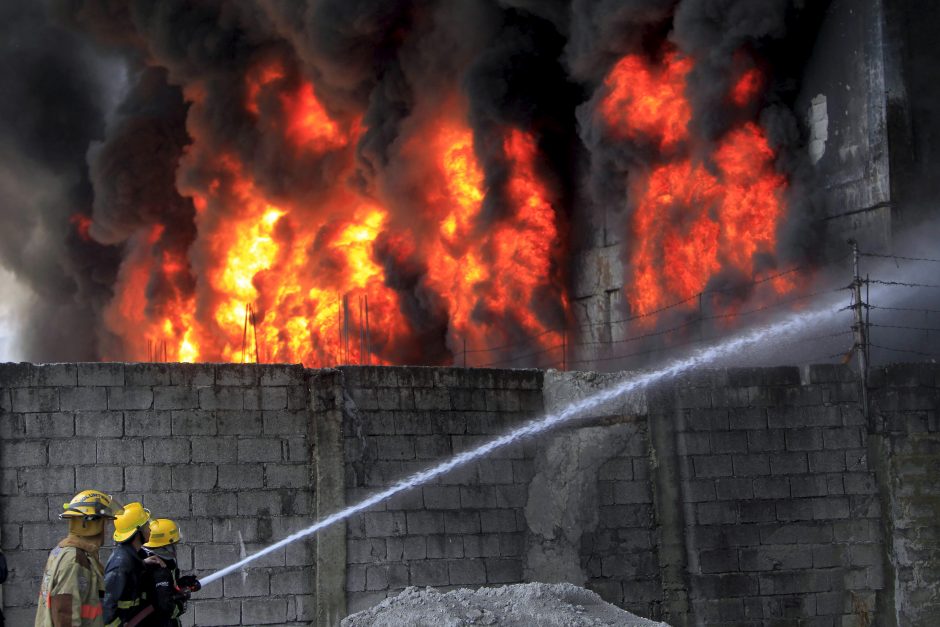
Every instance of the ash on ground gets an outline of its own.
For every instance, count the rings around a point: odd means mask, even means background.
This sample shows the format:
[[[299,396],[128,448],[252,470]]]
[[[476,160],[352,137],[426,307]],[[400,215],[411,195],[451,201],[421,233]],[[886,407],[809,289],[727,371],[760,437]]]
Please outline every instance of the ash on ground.
[[[526,627],[535,625],[547,627],[669,627],[665,624],[638,617],[606,602],[596,593],[568,583],[551,584],[529,583],[475,590],[461,589],[443,593],[433,588],[408,587],[398,595],[384,600],[376,606],[349,616],[342,621],[342,627],[387,627],[407,625],[417,627],[461,627],[473,625],[490,625],[504,627]]]

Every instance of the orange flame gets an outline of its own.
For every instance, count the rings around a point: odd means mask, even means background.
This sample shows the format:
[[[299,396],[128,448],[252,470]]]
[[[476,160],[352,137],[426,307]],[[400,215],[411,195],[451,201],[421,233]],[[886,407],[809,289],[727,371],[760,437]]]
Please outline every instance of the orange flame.
[[[688,133],[688,124],[691,118],[691,108],[684,94],[686,76],[692,68],[692,61],[673,52],[666,55],[661,67],[653,67],[638,55],[629,55],[621,59],[611,71],[604,82],[608,92],[600,104],[600,110],[608,124],[617,134],[635,139],[642,137],[658,140],[662,149],[667,149],[684,140]]]
[[[650,137],[659,140],[662,152],[672,149],[669,157],[634,184],[635,210],[632,216],[633,248],[630,253],[632,284],[627,287],[628,298],[636,315],[649,315],[670,304],[687,299],[703,291],[709,280],[724,268],[730,266],[749,276],[755,276],[754,254],[775,252],[777,226],[784,214],[783,195],[787,180],[774,169],[775,155],[762,128],[751,122],[731,130],[719,143],[711,158],[713,169],[673,150],[677,144],[687,138],[691,107],[685,96],[685,79],[694,64],[673,52],[665,55],[661,67],[654,67],[635,54],[623,58],[613,69],[605,82],[609,91],[598,107],[607,124],[624,138]],[[764,79],[756,69],[746,72],[734,86],[730,97],[741,107],[756,96]],[[789,280],[774,280],[772,286],[783,293],[794,286]]]

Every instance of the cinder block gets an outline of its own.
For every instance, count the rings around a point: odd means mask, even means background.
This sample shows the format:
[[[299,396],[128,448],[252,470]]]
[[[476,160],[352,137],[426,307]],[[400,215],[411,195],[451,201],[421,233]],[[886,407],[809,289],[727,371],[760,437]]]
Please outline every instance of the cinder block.
[[[62,387],[77,386],[77,365],[73,363],[56,363],[54,364],[35,364],[30,370],[31,379],[30,384],[35,387],[57,386]]]
[[[812,499],[813,511],[813,517],[816,519],[843,519],[848,518],[850,514],[848,498],[839,496],[829,496]]]
[[[787,451],[817,451],[822,449],[823,442],[822,433],[819,429],[809,429],[805,428],[801,429],[786,430],[785,434]]]
[[[199,389],[199,398],[200,408],[204,410],[235,410],[244,409],[244,389],[240,387],[228,387],[214,386]]]
[[[79,363],[77,366],[77,384],[80,386],[121,386],[125,385],[124,372],[124,364],[120,363]]]
[[[711,452],[718,454],[727,453],[746,453],[748,450],[747,436],[745,432],[739,431],[721,431],[710,433],[711,448]]]
[[[414,405],[416,409],[430,411],[444,411],[452,409],[450,399],[450,395],[447,389],[437,388],[416,388],[414,391]],[[518,411],[518,407],[514,409],[508,411]]]
[[[367,512],[363,514],[365,521],[366,533],[368,537],[377,537],[400,536],[406,535],[406,522],[405,513],[401,512]]]
[[[127,436],[169,437],[171,433],[171,413],[168,411],[146,411],[124,411],[124,431]]]
[[[215,382],[215,364],[202,363],[196,364],[181,363],[179,364],[174,364],[170,370],[170,385],[199,386],[212,386]]]
[[[200,626],[214,627],[232,625],[241,625],[241,604],[229,600],[202,600],[193,604],[193,608],[195,624]]]
[[[60,541],[65,534],[66,526],[62,523],[57,521],[53,522],[27,523],[22,526],[22,549],[27,550],[41,550],[48,551]]]
[[[411,566],[411,584],[420,587],[429,586],[439,586],[448,585],[450,582],[448,571],[448,564],[442,560],[428,560],[415,562]]]
[[[509,584],[520,583],[524,582],[521,562],[516,559],[484,559],[487,583],[492,584]]]
[[[314,578],[307,569],[282,572],[274,572],[271,576],[271,589],[276,591],[281,594],[292,595],[313,595],[315,591]]]
[[[845,470],[852,472],[865,472],[869,470],[867,460],[868,462],[868,454],[866,449],[851,449],[845,451]],[[834,457],[838,457],[836,454]]]
[[[140,492],[149,493],[169,490],[171,484],[170,469],[165,466],[137,466],[128,466],[124,469],[125,485],[126,490],[132,492]]]
[[[60,408],[64,411],[106,410],[108,405],[107,402],[107,388],[103,387],[68,387],[70,388],[59,388],[60,404]]]
[[[769,456],[766,454],[752,454],[748,455],[732,455],[733,475],[737,477],[764,476],[770,474]]]
[[[711,477],[730,476],[733,474],[732,459],[730,455],[709,455],[705,456],[693,456],[693,463],[696,477]]]
[[[217,432],[217,425],[214,412],[202,410],[178,410],[172,412],[172,433],[175,435],[185,436],[196,435],[215,435]]]
[[[826,449],[856,449],[862,447],[862,430],[858,427],[843,427],[823,430],[823,441]]]
[[[451,585],[479,585],[487,583],[485,566],[483,560],[479,559],[463,559],[461,560],[448,560],[448,572]]]
[[[480,517],[478,512],[468,512],[464,511],[458,512],[445,511],[444,514],[444,528],[446,534],[477,534],[481,533]]]
[[[115,412],[81,411],[75,413],[75,435],[82,437],[119,437],[123,435],[123,412]]]
[[[790,477],[759,477],[754,479],[753,485],[755,498],[764,499],[773,499],[788,498],[790,495]]]
[[[76,479],[76,491],[81,491],[87,489],[94,489],[103,491],[109,494],[122,493],[125,489],[123,468],[120,466],[90,465],[79,465],[75,467]]]
[[[263,411],[263,434],[297,436],[306,434],[309,427],[311,418],[309,413],[305,411],[279,410],[280,411]]]
[[[312,485],[311,469],[305,464],[284,465],[286,464],[267,464],[265,467],[265,485],[269,488],[306,488]]]
[[[75,483],[75,473],[73,467],[60,467],[38,468],[24,468],[18,471],[19,477],[19,482],[26,494],[59,494],[74,493]]]
[[[59,399],[59,388],[49,387],[44,388],[15,388],[11,389],[12,403],[13,412],[56,412],[60,410]]]
[[[414,441],[411,437],[405,436],[386,436],[375,440],[377,444],[377,454],[379,459],[394,460],[411,460],[415,459],[415,446]]]
[[[146,387],[108,387],[108,408],[111,410],[144,410],[151,409],[153,405],[153,392],[152,388]]]
[[[172,410],[195,409],[199,408],[198,389],[190,386],[158,386],[153,388],[154,400],[154,409],[161,410]]]
[[[801,475],[790,477],[791,495],[795,498],[824,496],[828,494],[828,477],[825,475]]]
[[[708,502],[696,504],[696,517],[699,525],[733,524],[738,521],[738,511],[736,503],[732,501],[722,501],[720,502]]]
[[[460,536],[434,535],[426,538],[427,550],[427,558],[432,559],[459,558],[464,557],[464,545]]]
[[[216,367],[216,384],[220,386],[234,386],[255,387],[259,385],[262,369],[254,365],[238,364],[218,364]]]
[[[224,578],[221,582],[223,586],[223,594],[225,598],[253,597],[266,596],[271,595],[270,578],[270,573],[255,569],[242,571],[241,576],[235,576]],[[275,594],[283,591],[275,590]]]
[[[174,466],[172,469],[172,485],[173,489],[182,491],[205,490],[211,490],[215,488],[217,484],[217,468],[215,465],[203,464],[188,464],[181,466]]]
[[[303,367],[298,365],[278,364],[271,364],[256,367],[260,372],[260,384],[264,386],[304,385],[305,381],[305,371]]]
[[[772,454],[770,458],[771,473],[775,475],[788,475],[804,473],[808,472],[807,457],[806,453],[780,453]]]
[[[826,544],[831,542],[833,537],[833,527],[831,522],[795,522],[783,524],[762,526],[760,530],[761,544]]]
[[[771,571],[781,569],[806,569],[812,567],[812,547],[786,545],[782,546],[770,546],[741,549],[739,553],[740,561],[740,570],[747,572],[760,571]]]
[[[772,522],[777,519],[776,507],[774,502],[767,500],[762,501],[752,500],[747,501],[743,501],[739,503],[739,517],[741,523]]]
[[[14,523],[19,526],[23,520],[29,520],[42,521],[50,519],[50,508],[56,517],[62,510],[62,503],[67,497],[60,501],[51,508],[47,498],[42,496],[5,496],[0,498],[0,519],[5,523]],[[7,543],[6,535],[2,542]]]
[[[161,363],[131,363],[124,366],[125,385],[130,386],[163,386],[170,385],[170,365]]]
[[[264,477],[263,466],[260,464],[226,464],[218,466],[218,487],[221,489],[236,489],[234,490],[260,488],[264,486]]]
[[[451,447],[449,438],[444,435],[432,435],[428,436],[413,436],[414,446],[415,458],[420,459],[440,459],[450,454]]]
[[[310,455],[311,451],[307,438],[294,436],[296,437],[282,439],[283,455],[283,461],[294,463],[311,463]]]
[[[217,437],[191,437],[192,450],[191,454],[193,462],[198,463],[202,462],[209,463],[233,463],[237,461],[237,443],[236,438],[232,437],[217,436]]]
[[[753,498],[752,480],[748,478],[730,477],[717,479],[716,486],[717,500],[743,500]]]
[[[261,435],[262,429],[262,412],[255,410],[219,410],[214,412],[219,435],[238,435],[242,436]]]
[[[822,451],[820,452],[811,452],[808,456],[808,465],[809,471],[813,473],[834,472],[841,472],[845,470],[845,458],[841,455],[835,454],[831,451]]]
[[[276,462],[281,461],[283,456],[281,441],[279,438],[263,438],[243,438],[238,440],[237,445],[239,462]]]
[[[39,439],[48,438],[58,438],[71,437],[75,435],[74,417],[72,413],[58,412],[54,413],[32,413],[25,416],[26,437]]]
[[[410,535],[424,535],[440,533],[444,532],[443,514],[439,512],[433,512],[420,511],[416,512],[407,512],[407,530]],[[385,534],[388,535],[398,535],[396,534]]]
[[[129,438],[115,439],[108,438],[97,440],[97,462],[107,464],[127,465],[140,464],[143,459],[143,448],[141,439],[127,439]]]
[[[197,517],[203,517],[224,518],[233,517],[238,514],[238,508],[237,495],[234,493],[220,492],[209,492],[205,493],[194,493],[191,495],[192,507],[192,514]]]
[[[245,389],[245,394],[244,401],[246,409],[269,410],[283,410],[287,408],[287,387],[266,387]]]
[[[147,464],[174,463],[186,463],[190,461],[190,443],[188,439],[182,438],[164,438],[149,438],[144,440],[143,448],[144,460]]]
[[[859,494],[867,495],[876,493],[876,487],[873,476],[869,473],[852,473],[846,472],[843,477],[845,492],[850,495]]]

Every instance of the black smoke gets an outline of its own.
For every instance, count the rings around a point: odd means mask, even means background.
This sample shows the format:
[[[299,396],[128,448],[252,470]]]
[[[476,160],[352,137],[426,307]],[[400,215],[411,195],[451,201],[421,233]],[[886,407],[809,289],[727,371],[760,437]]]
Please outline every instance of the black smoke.
[[[32,311],[44,329],[21,338],[31,360],[119,357],[124,350],[103,319],[132,238],[159,227],[155,257],[164,251],[187,258],[191,271],[169,276],[154,271],[147,279],[146,292],[155,316],[165,301],[193,294],[210,250],[198,238],[191,195],[232,174],[219,166],[219,155],[232,155],[267,198],[297,200],[314,220],[318,206],[341,186],[386,202],[393,224],[421,235],[424,176],[409,143],[433,117],[451,109],[455,92],[467,111],[449,111],[470,123],[488,194],[477,229],[484,233],[513,209],[505,196],[510,167],[501,148],[507,127],[528,131],[538,143],[538,171],[548,185],[562,235],[551,280],[529,304],[544,324],[557,329],[567,323],[560,296],[571,290],[571,248],[628,238],[628,176],[649,165],[644,148],[613,141],[597,123],[594,108],[603,91],[603,77],[623,54],[637,52],[655,57],[669,44],[696,59],[688,94],[694,106],[693,124],[707,142],[721,138],[737,115],[724,102],[742,51],[769,64],[771,81],[755,111],[781,154],[779,167],[792,178],[792,215],[783,237],[787,251],[767,266],[806,258],[818,250],[811,172],[801,155],[803,132],[790,111],[794,86],[772,72],[804,14],[799,0],[245,0],[51,0],[45,4],[23,1],[4,4],[2,77],[8,93],[0,102],[0,140],[5,166],[0,260],[37,294]],[[257,116],[245,111],[245,77],[265,63],[284,68],[276,87],[287,91],[310,79],[331,116],[345,126],[360,121],[367,130],[356,145],[313,155],[299,152],[264,123],[283,114],[278,98],[262,91]],[[382,238],[375,253],[419,340],[408,347],[391,343],[380,347],[392,359],[446,363],[457,348],[448,345],[446,314],[426,283],[424,260],[397,253],[396,243]],[[473,313],[481,321],[503,326],[511,343],[529,341],[523,328],[483,308]],[[240,209],[232,203],[209,203],[202,224],[230,220]],[[591,243],[597,215],[613,207],[622,212],[621,220],[604,226],[612,235]],[[70,218],[75,214],[92,217],[91,241],[83,240]]]

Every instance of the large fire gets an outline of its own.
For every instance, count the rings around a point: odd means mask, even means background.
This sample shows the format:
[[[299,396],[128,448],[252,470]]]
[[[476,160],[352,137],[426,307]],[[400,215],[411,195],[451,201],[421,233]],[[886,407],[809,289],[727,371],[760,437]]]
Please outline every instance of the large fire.
[[[726,268],[733,268],[749,278],[755,275],[754,259],[756,253],[774,253],[778,223],[784,214],[783,195],[787,180],[774,169],[775,156],[761,127],[748,121],[726,134],[705,161],[695,161],[695,138],[690,136],[691,106],[685,94],[685,80],[694,63],[675,52],[668,52],[659,68],[640,55],[628,55],[613,68],[606,81],[608,91],[599,108],[614,134],[656,144],[660,153],[655,166],[635,178],[631,200],[635,207],[632,220],[632,247],[628,256],[633,281],[625,287],[634,315],[645,316],[675,302],[685,300],[703,291],[711,278]],[[751,69],[736,82],[729,99],[742,108],[756,96],[762,80],[758,71]],[[773,284],[781,292],[791,287],[784,280]]]
[[[244,77],[242,112],[262,135],[276,134],[287,158],[328,164],[329,177],[311,194],[295,198],[267,187],[237,147],[220,151],[194,131],[180,167],[203,175],[179,180],[179,191],[194,203],[196,238],[186,251],[165,240],[165,223],[141,229],[130,241],[106,321],[123,342],[124,353],[113,358],[225,361],[301,362],[313,367],[347,363],[391,364],[406,361],[482,365],[518,358],[517,346],[559,364],[569,304],[563,285],[565,223],[543,176],[537,134],[504,126],[495,137],[479,138],[470,127],[456,96],[419,123],[400,153],[413,162],[420,188],[406,221],[389,209],[397,203],[386,188],[349,184],[356,169],[356,148],[367,129],[362,117],[334,118],[310,81],[298,79],[283,62],[260,63]],[[630,142],[655,153],[654,167],[632,174],[628,299],[633,314],[646,314],[702,291],[712,277],[728,268],[754,277],[756,255],[773,252],[786,181],[774,168],[775,156],[761,127],[743,122],[722,137],[706,160],[693,158],[692,107],[684,92],[693,60],[671,51],[657,63],[637,54],[623,57],[609,73],[598,109],[610,132],[610,141]],[[761,89],[762,75],[754,69],[740,76],[728,98],[730,106],[746,107]],[[194,113],[208,116],[203,90],[194,82],[185,92]],[[501,177],[488,178],[478,144],[485,138],[488,158],[500,163]],[[420,278],[401,290],[400,267],[411,268]],[[85,238],[93,228],[87,218],[76,218],[76,231]],[[435,343],[433,358],[421,359],[422,343]],[[416,300],[425,313],[415,315]]]
[[[480,349],[511,339],[531,337],[535,345],[551,342],[551,329],[533,313],[530,304],[542,287],[553,285],[559,241],[556,214],[534,168],[538,152],[533,138],[520,130],[506,129],[502,150],[511,173],[506,190],[513,211],[484,223],[482,210],[487,191],[467,124],[443,118],[421,141],[422,152],[433,146],[435,175],[427,190],[426,206],[414,208],[431,237],[419,237],[407,225],[391,224],[380,200],[347,187],[342,179],[351,175],[351,151],[363,130],[358,119],[345,125],[331,118],[308,81],[291,88],[281,65],[260,66],[246,78],[244,106],[261,127],[281,133],[296,150],[317,156],[337,151],[346,155],[340,178],[317,207],[267,194],[235,154],[207,155],[196,136],[185,160],[211,160],[215,177],[203,185],[182,190],[193,199],[198,237],[187,258],[163,249],[160,226],[138,236],[124,265],[116,296],[107,314],[110,327],[121,334],[134,359],[166,357],[171,360],[301,362],[311,367],[350,363],[393,364],[398,357],[396,346],[410,342],[420,333],[403,313],[399,294],[391,286],[375,247],[381,238],[395,257],[421,257],[427,266],[426,285],[445,307],[449,322],[440,343],[449,346],[451,363],[482,363],[492,357]],[[177,293],[154,309],[146,292],[155,277],[170,277],[195,269],[195,293]],[[194,106],[203,106],[195,89]]]

